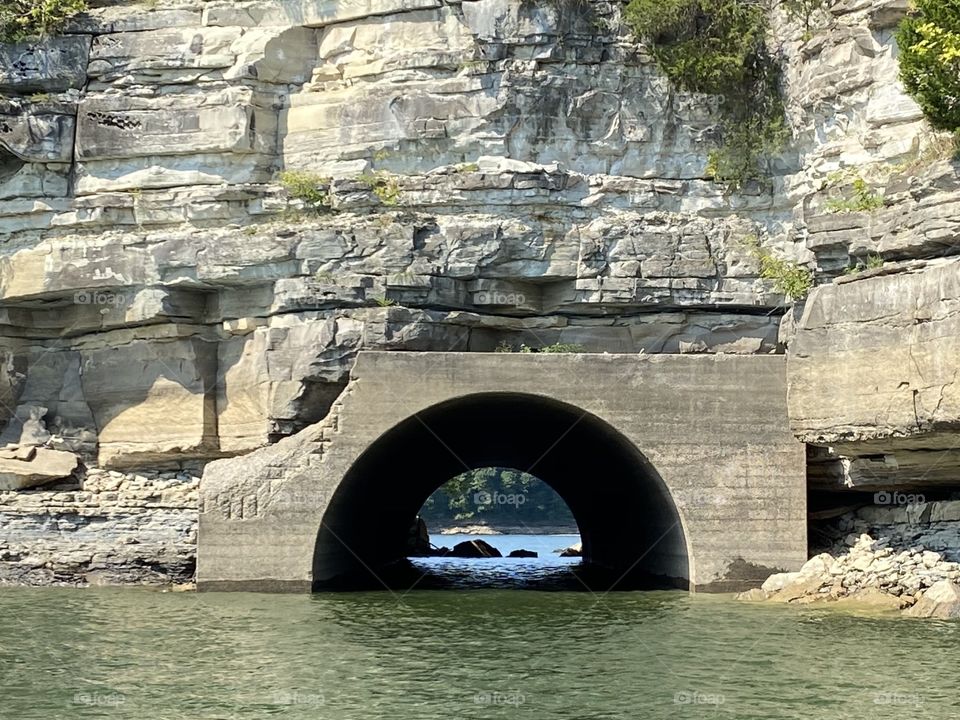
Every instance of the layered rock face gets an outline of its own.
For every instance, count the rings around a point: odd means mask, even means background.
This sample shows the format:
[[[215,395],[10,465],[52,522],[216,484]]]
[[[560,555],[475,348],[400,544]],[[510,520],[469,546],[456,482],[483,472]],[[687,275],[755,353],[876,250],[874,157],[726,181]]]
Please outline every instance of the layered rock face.
[[[958,193],[956,173],[898,82],[893,29],[907,8],[903,0],[843,0],[815,19],[811,33],[777,13],[774,42],[783,54],[792,144],[771,164],[771,184],[731,194],[705,176],[721,98],[688,95],[671,86],[623,24],[620,2],[529,3],[518,0],[262,0],[234,2],[183,0],[162,7],[110,2],[74,20],[62,37],[0,48],[0,392],[5,443],[79,455],[88,467],[157,470],[249,451],[325,417],[359,349],[491,351],[498,346],[580,344],[587,352],[776,353],[791,339],[791,401],[800,438],[833,449],[823,475],[844,480],[845,467],[910,449],[901,466],[918,462],[912,416],[923,437],[947,444],[956,404],[946,379],[958,366],[950,344],[954,264]],[[823,285],[777,337],[785,299],[760,274],[754,243],[814,269]],[[317,213],[276,181],[280,171],[313,173],[324,202]],[[884,358],[878,392],[857,392],[844,403],[870,348]],[[883,270],[830,282],[872,252],[888,262]],[[852,187],[862,178],[886,206],[859,212]],[[871,310],[879,294],[901,303],[897,328]],[[931,315],[909,331],[909,298],[929,298]],[[922,344],[918,370],[900,362],[904,342]],[[27,429],[27,417],[42,425],[41,439]],[[890,401],[896,417],[875,420]],[[848,302],[863,317],[848,323]]]
[[[51,431],[105,466],[121,467],[242,452],[321,418],[340,389],[357,349],[491,350],[499,344],[579,343],[592,352],[773,352],[780,297],[760,281],[745,238],[785,238],[789,212],[769,191],[730,196],[701,176],[717,100],[676,93],[621,25],[621,6],[587,1],[570,7],[483,0],[462,3],[377,1],[360,6],[340,3],[195,3],[159,11],[127,4],[95,10],[69,28],[68,36],[40,44],[9,47],[0,89],[13,92],[3,109],[0,227],[7,232],[0,289],[5,309],[6,406],[44,406]],[[329,176],[329,213],[319,216],[290,201],[273,179],[283,169]]]
[[[126,474],[115,471],[90,470],[76,483],[65,483],[62,487],[0,493],[0,584],[152,584],[191,581],[195,567],[199,477],[189,472]]]
[[[960,452],[957,432],[960,422],[960,261],[948,259],[903,265],[891,271],[879,270],[815,291],[804,309],[799,331],[790,346],[790,411],[794,428],[801,439],[824,448],[813,457],[811,481],[824,489],[846,486],[868,489],[888,487],[923,488],[932,485],[956,486],[960,475]]]

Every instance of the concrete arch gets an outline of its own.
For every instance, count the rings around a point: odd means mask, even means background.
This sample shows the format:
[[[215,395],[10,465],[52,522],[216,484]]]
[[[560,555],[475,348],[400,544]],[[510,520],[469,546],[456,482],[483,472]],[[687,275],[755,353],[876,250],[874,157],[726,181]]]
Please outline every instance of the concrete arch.
[[[248,455],[208,464],[201,482],[197,580],[199,589],[307,591],[342,571],[351,561],[320,533],[322,525],[345,540],[355,559],[378,562],[396,554],[395,541],[402,517],[405,524],[431,490],[467,467],[500,464],[528,468],[555,487],[576,513],[587,538],[591,560],[613,567],[629,566],[653,542],[652,529],[666,530],[675,518],[680,523],[637,565],[650,574],[688,579],[692,589],[726,591],[757,584],[774,571],[797,569],[806,559],[806,477],[804,449],[791,435],[786,412],[785,362],[783,356],[721,356],[363,352],[359,354],[348,385],[323,422]],[[533,457],[549,441],[563,443],[565,452]],[[453,455],[422,426],[454,441]],[[619,477],[623,481],[600,483],[595,477]],[[374,526],[382,537],[362,540]],[[598,520],[601,506],[613,513]],[[590,498],[608,493],[609,502]]]
[[[404,540],[411,522],[427,497],[451,478],[469,469],[491,466],[512,467],[532,473],[552,487],[569,506],[580,528],[586,562],[612,571],[611,582],[619,581],[618,586],[689,586],[688,548],[679,512],[663,480],[633,442],[606,421],[585,410],[541,394],[490,392],[456,397],[427,408],[401,421],[375,440],[348,470],[324,512],[314,553],[313,578],[316,587],[343,576],[362,578],[404,555]]]

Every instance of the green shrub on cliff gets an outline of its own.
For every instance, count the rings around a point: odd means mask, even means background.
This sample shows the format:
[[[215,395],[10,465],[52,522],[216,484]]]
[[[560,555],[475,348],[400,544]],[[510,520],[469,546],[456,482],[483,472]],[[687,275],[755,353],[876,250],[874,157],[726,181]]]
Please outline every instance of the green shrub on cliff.
[[[915,9],[901,24],[897,34],[901,78],[906,89],[920,105],[929,121],[935,128],[955,132],[960,130],[960,0],[915,0]]]
[[[331,178],[322,176],[311,172],[295,170],[285,170],[278,174],[278,180],[289,196],[302,201],[308,208],[319,212],[329,208],[331,203],[330,192]]]
[[[826,206],[829,211],[834,213],[857,212],[868,212],[884,207],[884,198],[874,192],[863,178],[858,176],[854,180],[852,184],[852,197],[829,200]]]
[[[802,300],[808,295],[814,284],[814,275],[809,269],[798,263],[776,256],[768,249],[761,246],[759,239],[755,236],[750,236],[744,239],[743,243],[747,250],[759,263],[759,278],[771,281],[776,291],[783,295],[789,300],[797,301]]]
[[[767,49],[768,3],[751,0],[631,0],[626,11],[627,23],[647,44],[660,69],[677,86],[686,91],[718,96],[720,100],[719,142],[710,155],[706,174],[736,190],[749,181],[763,179],[766,157],[782,148],[787,138],[784,107],[780,91],[780,64]]]
[[[9,43],[46,37],[59,32],[68,19],[77,14],[86,10],[88,6],[86,0],[3,0],[0,4],[0,42]]]

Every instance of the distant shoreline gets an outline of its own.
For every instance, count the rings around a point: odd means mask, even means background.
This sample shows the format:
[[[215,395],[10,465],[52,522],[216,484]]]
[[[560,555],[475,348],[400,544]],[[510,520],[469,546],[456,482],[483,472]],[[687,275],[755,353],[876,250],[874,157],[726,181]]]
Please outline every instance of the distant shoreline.
[[[578,527],[554,526],[533,527],[525,526],[497,526],[475,525],[445,527],[435,530],[429,529],[431,536],[439,536],[460,534],[465,535],[579,535]]]

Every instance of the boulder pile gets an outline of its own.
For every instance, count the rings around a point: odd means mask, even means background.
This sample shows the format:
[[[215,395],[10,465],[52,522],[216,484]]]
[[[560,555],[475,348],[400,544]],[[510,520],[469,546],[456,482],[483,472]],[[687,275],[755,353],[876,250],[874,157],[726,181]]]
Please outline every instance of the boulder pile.
[[[945,559],[943,554],[917,546],[906,548],[891,547],[889,538],[883,537],[876,539],[866,534],[848,536],[845,540],[846,550],[835,555],[822,553],[810,559],[799,571],[775,574],[769,577],[760,588],[741,593],[738,598],[743,600],[800,603],[836,601],[858,602],[881,608],[908,609],[907,614],[914,617],[960,617],[960,588],[955,584],[960,578],[960,563]]]

